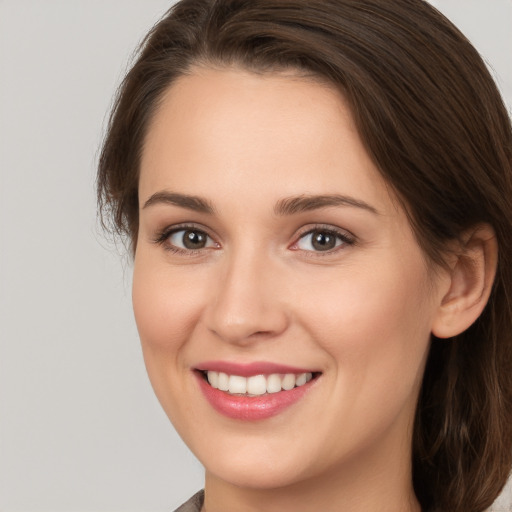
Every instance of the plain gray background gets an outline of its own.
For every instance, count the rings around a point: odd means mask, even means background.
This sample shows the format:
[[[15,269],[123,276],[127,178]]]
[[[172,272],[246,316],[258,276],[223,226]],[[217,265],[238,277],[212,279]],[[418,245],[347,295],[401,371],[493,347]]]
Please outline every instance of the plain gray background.
[[[96,224],[94,182],[96,157],[110,101],[138,41],[171,4],[168,0],[0,0],[0,512],[65,512],[170,511],[202,486],[202,469],[177,437],[154,397],[144,369],[130,303],[130,263],[102,238]],[[469,37],[492,67],[509,106],[512,102],[512,0],[439,0],[431,2],[448,15]],[[511,510],[509,493],[498,510]]]

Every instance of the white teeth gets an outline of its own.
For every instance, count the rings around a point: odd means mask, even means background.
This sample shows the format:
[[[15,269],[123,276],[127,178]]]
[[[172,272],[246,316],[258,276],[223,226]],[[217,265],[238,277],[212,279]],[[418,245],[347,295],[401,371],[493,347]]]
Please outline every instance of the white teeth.
[[[285,390],[290,390],[294,388],[296,379],[294,374],[286,374],[282,380],[282,388]]]
[[[224,391],[228,391],[229,387],[229,376],[223,372],[219,372],[218,377],[218,389]]]
[[[262,395],[266,393],[266,379],[264,375],[258,375],[247,378],[247,393],[253,395]]]
[[[208,371],[207,374],[208,381],[212,387],[217,388],[219,387],[219,376],[218,372],[212,371]]]
[[[245,394],[247,391],[247,378],[241,376],[231,375],[229,377],[229,394]]]
[[[312,380],[312,373],[310,372],[299,374],[283,374],[257,375],[246,378],[241,376],[227,374],[222,372],[207,371],[207,379],[211,386],[222,391],[226,391],[232,394],[246,394],[254,396],[259,396],[268,393],[276,393],[282,390],[290,390],[297,386],[301,386]]]
[[[304,373],[299,375],[298,375],[296,379],[296,385],[299,386],[303,385],[307,382],[306,377],[306,373]]]
[[[275,393],[281,391],[282,387],[281,386],[281,379],[280,375],[276,374],[272,374],[267,377],[266,382],[266,389],[268,393]]]

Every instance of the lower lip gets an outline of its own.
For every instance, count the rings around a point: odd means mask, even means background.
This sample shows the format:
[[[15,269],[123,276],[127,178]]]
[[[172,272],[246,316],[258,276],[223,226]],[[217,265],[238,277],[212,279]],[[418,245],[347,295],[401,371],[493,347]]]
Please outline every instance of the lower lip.
[[[226,392],[213,388],[204,378],[202,373],[195,372],[198,380],[200,388],[210,405],[218,412],[230,418],[240,420],[253,421],[266,419],[277,415],[300,400],[309,390],[316,378],[303,385],[287,391],[285,390],[275,393],[252,397],[240,395],[231,395]]]

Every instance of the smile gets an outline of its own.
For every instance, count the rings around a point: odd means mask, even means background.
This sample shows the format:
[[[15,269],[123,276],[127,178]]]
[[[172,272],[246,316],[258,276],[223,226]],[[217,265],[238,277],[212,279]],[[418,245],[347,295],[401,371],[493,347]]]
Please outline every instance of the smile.
[[[268,375],[256,375],[248,377],[237,375],[230,375],[224,372],[208,371],[206,373],[207,380],[211,387],[228,393],[232,395],[244,395],[252,397],[292,390],[296,387],[304,386],[307,383],[312,380],[313,376],[312,372],[308,372],[297,374],[289,373],[283,374],[275,373]]]
[[[224,416],[232,419],[248,421],[263,420],[277,415],[296,404],[300,403],[305,396],[316,384],[322,374],[319,372],[268,363],[254,363],[246,365],[242,365],[223,362],[212,362],[196,367],[194,373],[203,396],[214,410]]]

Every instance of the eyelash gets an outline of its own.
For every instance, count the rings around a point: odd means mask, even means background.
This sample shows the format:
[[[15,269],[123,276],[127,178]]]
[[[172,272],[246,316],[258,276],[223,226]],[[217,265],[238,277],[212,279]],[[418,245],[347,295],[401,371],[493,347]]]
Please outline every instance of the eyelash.
[[[344,248],[348,246],[352,246],[356,244],[356,238],[348,232],[336,228],[332,226],[321,225],[317,225],[299,234],[296,241],[292,245],[292,250],[302,250],[299,248],[294,248],[306,237],[315,233],[321,233],[325,235],[329,235],[334,237],[341,243],[333,248],[325,251],[303,250],[304,253],[309,257],[326,257],[331,256]]]
[[[157,234],[156,238],[153,240],[155,244],[161,245],[164,249],[173,253],[189,256],[193,256],[198,254],[205,248],[197,249],[183,249],[175,246],[167,241],[172,235],[182,231],[191,231],[201,233],[213,240],[211,236],[204,229],[192,224],[187,224],[176,226],[166,228]]]
[[[295,248],[303,238],[316,232],[332,236],[341,242],[332,249],[324,251],[302,250],[310,257],[322,257],[330,255],[337,252],[347,246],[352,246],[356,244],[356,239],[353,235],[330,226],[317,225],[299,234],[296,240],[291,246],[291,250],[299,251],[299,248]],[[206,230],[195,225],[180,225],[178,226],[168,227],[158,233],[153,242],[164,247],[162,248],[173,253],[189,256],[193,256],[202,252],[206,248],[194,249],[183,249],[174,245],[169,242],[169,238],[174,234],[184,231],[194,231],[200,233],[213,240]]]

